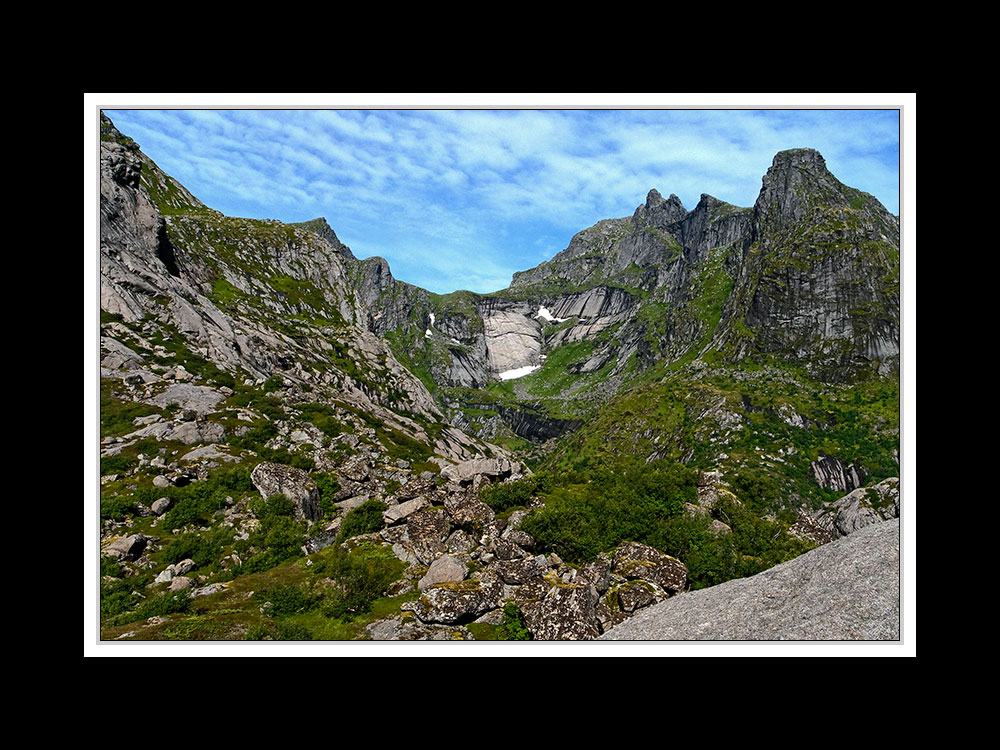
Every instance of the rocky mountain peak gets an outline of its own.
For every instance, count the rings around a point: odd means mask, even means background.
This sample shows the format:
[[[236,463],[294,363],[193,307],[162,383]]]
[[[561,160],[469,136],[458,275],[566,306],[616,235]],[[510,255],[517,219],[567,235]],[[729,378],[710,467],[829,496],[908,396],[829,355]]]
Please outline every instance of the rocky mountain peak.
[[[317,234],[329,243],[342,256],[353,260],[355,257],[349,247],[343,244],[339,239],[325,217],[319,217],[312,220],[291,225],[312,231]]]
[[[765,221],[776,219],[784,222],[797,221],[809,214],[816,205],[847,205],[851,202],[846,189],[827,168],[825,160],[819,152],[810,148],[800,148],[782,151],[776,154],[770,167],[762,179],[762,188],[755,206],[760,217]]]
[[[777,168],[783,168],[791,167],[803,169],[819,169],[826,170],[826,165],[825,160],[818,150],[810,148],[796,148],[778,152],[772,160],[772,169]]]
[[[665,200],[655,187],[648,192],[645,203],[639,206],[634,213],[633,217],[638,226],[646,226],[664,228],[683,219],[688,213],[677,195],[672,194]]]

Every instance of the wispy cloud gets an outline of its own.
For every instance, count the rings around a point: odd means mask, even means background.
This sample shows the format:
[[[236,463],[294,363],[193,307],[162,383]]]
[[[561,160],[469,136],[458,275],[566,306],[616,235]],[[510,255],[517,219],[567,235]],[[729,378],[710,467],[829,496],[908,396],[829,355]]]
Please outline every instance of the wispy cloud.
[[[552,110],[346,109],[285,111],[273,109],[186,110],[108,110],[119,129],[136,139],[154,160],[209,205],[228,214],[300,221],[324,215],[344,242],[362,257],[377,254],[388,258],[395,276],[442,293],[461,288],[491,292],[508,284],[513,271],[532,267],[566,245],[573,234],[601,219],[631,214],[650,188],[677,195],[691,209],[703,192],[738,205],[752,205],[775,152],[804,145],[820,150],[834,174],[848,184],[874,194],[892,211],[898,211],[899,124],[897,111],[847,110]]]

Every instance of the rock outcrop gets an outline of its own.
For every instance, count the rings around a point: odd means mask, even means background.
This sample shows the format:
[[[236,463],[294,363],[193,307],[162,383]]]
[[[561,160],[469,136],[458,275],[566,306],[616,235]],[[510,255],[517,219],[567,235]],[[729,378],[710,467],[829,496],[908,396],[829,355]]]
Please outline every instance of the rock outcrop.
[[[900,501],[899,478],[892,477],[872,485],[855,489],[836,501],[827,505],[812,514],[813,520],[835,538],[856,532],[872,524],[899,517],[900,509]]]
[[[320,495],[316,484],[305,471],[281,464],[264,462],[256,466],[251,474],[251,479],[263,498],[281,494],[293,502],[295,517],[309,521],[314,521],[320,519]]]

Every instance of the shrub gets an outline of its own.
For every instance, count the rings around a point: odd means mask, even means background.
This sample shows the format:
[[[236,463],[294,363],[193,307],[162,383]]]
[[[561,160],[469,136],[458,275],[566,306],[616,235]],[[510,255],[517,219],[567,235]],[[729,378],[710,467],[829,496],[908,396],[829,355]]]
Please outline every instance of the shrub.
[[[575,561],[593,560],[599,553],[611,550],[624,540],[651,544],[669,521],[683,512],[684,503],[696,499],[696,472],[682,465],[663,460],[646,463],[634,458],[616,458],[584,471],[568,475],[558,485],[554,481],[543,508],[534,511],[523,520],[521,528],[545,548],[555,551],[564,559]]]
[[[404,565],[381,547],[370,547],[362,546],[354,550],[348,551],[338,545],[332,548],[332,552],[323,558],[320,569],[315,572],[328,575],[336,583],[336,588],[321,609],[326,616],[343,619],[368,612],[375,601],[384,595],[389,586],[400,577]]]
[[[171,540],[164,548],[161,556],[164,561],[170,564],[174,564],[186,559],[191,559],[198,568],[209,566],[219,561],[225,546],[232,543],[234,535],[232,528],[226,527],[218,527],[205,532],[184,534]]]
[[[339,536],[339,542],[351,537],[379,531],[383,525],[383,513],[389,508],[384,502],[376,500],[370,500],[346,513]]]
[[[514,481],[485,486],[481,489],[479,495],[480,499],[494,510],[500,512],[516,507],[525,506],[534,496],[547,494],[554,486],[555,478],[550,474],[540,472]]]
[[[305,586],[291,584],[287,585],[278,584],[268,588],[254,594],[254,599],[263,605],[269,603],[265,610],[266,615],[273,617],[279,617],[308,611],[318,606],[318,601]]]
[[[312,477],[316,484],[320,495],[320,507],[322,516],[327,517],[331,516],[336,512],[335,497],[341,488],[335,474],[325,473],[315,473]]]
[[[508,600],[503,609],[503,619],[496,632],[497,640],[523,641],[532,639],[530,632],[525,625],[523,616],[515,603]]]
[[[307,628],[301,624],[289,622],[278,623],[276,640],[283,641],[304,641],[313,640],[312,632]]]
[[[130,498],[114,495],[115,496],[102,497],[100,501],[100,514],[102,519],[110,519],[118,521],[122,520],[129,515],[135,513],[137,509],[135,500]]]
[[[777,508],[779,501],[780,489],[776,481],[771,477],[761,472],[748,469],[741,469],[729,478],[730,483],[733,493],[756,514],[760,515]]]
[[[251,509],[260,522],[259,526],[240,546],[243,551],[255,551],[242,566],[242,573],[262,572],[286,561],[301,556],[305,537],[306,523],[293,519],[294,502],[283,495],[275,495],[251,502]]]

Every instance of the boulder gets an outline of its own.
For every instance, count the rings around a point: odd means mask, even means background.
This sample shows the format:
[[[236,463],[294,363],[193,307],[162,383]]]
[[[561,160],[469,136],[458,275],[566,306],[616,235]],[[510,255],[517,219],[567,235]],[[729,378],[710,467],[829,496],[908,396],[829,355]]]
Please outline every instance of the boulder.
[[[900,550],[899,521],[894,519],[871,525],[755,575],[679,595],[642,610],[604,634],[601,640],[828,641],[900,640]]]
[[[528,583],[533,579],[543,577],[548,571],[548,564],[543,555],[518,559],[500,560],[491,563],[489,570],[507,585],[520,585]]]
[[[427,625],[416,622],[413,617],[396,617],[378,621],[367,626],[366,631],[372,641],[441,641],[474,640],[472,633],[464,626]]]
[[[316,484],[305,471],[287,465],[265,462],[255,467],[251,474],[251,481],[264,498],[279,494],[286,496],[294,502],[294,517],[312,522],[320,519],[320,494]]]
[[[116,540],[103,549],[104,553],[120,559],[135,560],[142,554],[146,547],[148,542],[148,537],[141,534],[133,534]]]
[[[405,526],[406,540],[404,544],[416,557],[422,564],[428,565],[447,551],[445,541],[449,536],[451,528],[444,510],[439,508],[429,508],[410,515],[407,519]]]
[[[469,579],[458,582],[447,582],[434,585],[427,588],[418,600],[403,604],[401,608],[405,611],[412,611],[422,623],[460,624],[472,621],[489,611],[501,607],[503,600],[503,584],[491,579]]]
[[[516,472],[518,468],[511,460],[503,457],[487,458],[473,459],[454,465],[450,465],[441,470],[441,475],[448,481],[463,484],[471,483],[476,477],[482,475],[495,480],[501,480],[510,476]]]
[[[618,546],[614,553],[612,570],[614,574],[628,580],[638,579],[654,583],[667,592],[674,593],[684,590],[687,580],[687,568],[681,561],[644,544],[632,542],[625,542]]]
[[[163,408],[174,403],[182,409],[190,409],[201,415],[214,412],[220,402],[226,398],[223,394],[207,386],[201,386],[184,383],[177,383],[170,386],[146,402]]]
[[[598,595],[594,587],[588,583],[580,584],[558,584],[551,587],[544,597],[523,602],[520,606],[527,627],[535,641],[558,640],[588,640],[600,636],[600,628],[596,610],[599,600]]]
[[[192,578],[184,576],[175,576],[170,582],[168,589],[170,591],[175,591],[192,588],[194,587],[195,582]]]
[[[467,530],[481,529],[495,519],[495,513],[491,508],[480,500],[476,494],[470,491],[462,493],[451,493],[446,496],[444,502],[445,509],[451,518],[453,524]]]
[[[407,518],[413,514],[425,508],[429,507],[430,503],[425,497],[418,497],[391,507],[383,513],[383,520],[388,526],[399,522]]]
[[[462,563],[449,555],[443,555],[434,561],[430,566],[427,572],[418,583],[419,590],[423,591],[434,585],[449,582],[456,582],[464,580],[468,573],[467,567]]]
[[[416,479],[408,482],[397,490],[395,494],[400,501],[408,500],[433,493],[436,486],[436,481],[433,477],[429,479]]]

